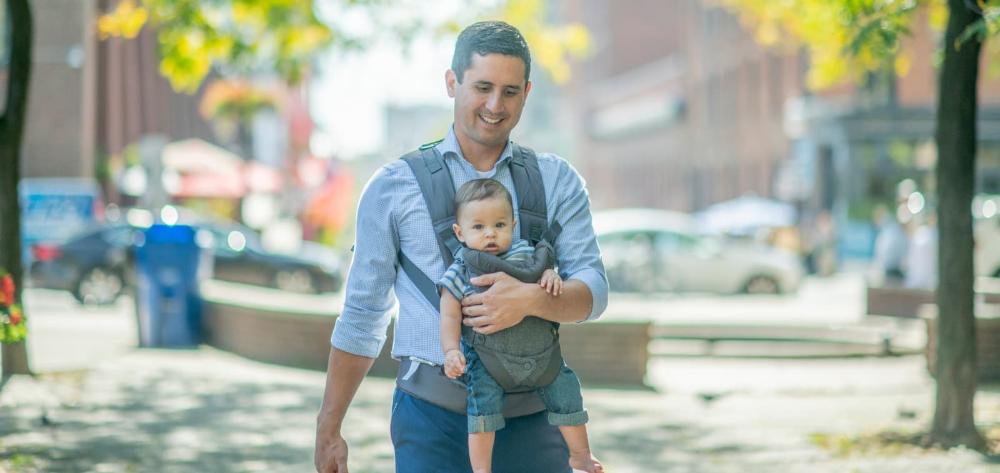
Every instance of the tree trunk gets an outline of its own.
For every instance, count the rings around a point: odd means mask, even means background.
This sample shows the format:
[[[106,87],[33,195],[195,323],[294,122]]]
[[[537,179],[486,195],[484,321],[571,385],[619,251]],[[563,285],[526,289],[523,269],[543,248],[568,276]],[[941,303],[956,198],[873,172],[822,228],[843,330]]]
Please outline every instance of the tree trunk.
[[[12,274],[17,290],[15,300],[21,301],[23,271],[21,259],[20,212],[18,201],[18,183],[20,171],[20,154],[25,118],[31,69],[32,29],[32,15],[27,0],[6,0],[10,31],[10,57],[6,109],[0,117],[0,267],[6,268]],[[24,342],[2,345],[2,375],[4,379],[14,374],[30,374],[26,346]]]
[[[944,41],[944,61],[940,77],[936,140],[938,149],[936,172],[939,203],[938,210],[940,234],[938,253],[939,285],[937,295],[939,314],[936,361],[936,408],[930,434],[930,441],[948,447],[962,445],[977,449],[984,448],[985,442],[975,426],[973,404],[977,382],[977,372],[973,280],[973,246],[971,205],[975,182],[977,87],[981,42],[974,38],[957,47],[956,40],[963,31],[980,18],[980,14],[971,10],[965,0],[949,0],[950,15]]]

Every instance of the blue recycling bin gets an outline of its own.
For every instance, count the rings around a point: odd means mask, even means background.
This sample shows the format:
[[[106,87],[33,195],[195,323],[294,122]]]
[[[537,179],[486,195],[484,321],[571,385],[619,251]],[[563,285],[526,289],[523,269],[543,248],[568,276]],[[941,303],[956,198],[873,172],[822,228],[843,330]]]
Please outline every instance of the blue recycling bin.
[[[202,303],[198,288],[200,267],[203,263],[203,253],[196,241],[196,229],[190,226],[157,224],[148,228],[135,249],[136,275],[136,304],[139,328],[139,345],[145,347],[189,347],[199,345],[201,338],[201,323]]]

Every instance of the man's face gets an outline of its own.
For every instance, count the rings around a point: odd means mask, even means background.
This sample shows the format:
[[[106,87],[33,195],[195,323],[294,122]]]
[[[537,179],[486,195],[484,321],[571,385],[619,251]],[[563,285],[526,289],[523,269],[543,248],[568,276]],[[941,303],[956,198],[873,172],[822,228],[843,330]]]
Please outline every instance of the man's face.
[[[525,65],[520,58],[501,54],[489,54],[485,56],[473,53],[470,67],[464,72],[463,81],[459,83],[453,70],[447,71],[446,80],[449,96],[455,99],[454,115],[455,131],[459,136],[485,147],[501,147],[505,145],[513,128],[519,121],[531,84],[525,81]]]
[[[495,255],[506,251],[511,247],[514,223],[512,207],[506,199],[493,197],[475,201],[467,202],[463,205],[456,224],[452,227],[459,241],[465,244],[468,248],[481,251]]]

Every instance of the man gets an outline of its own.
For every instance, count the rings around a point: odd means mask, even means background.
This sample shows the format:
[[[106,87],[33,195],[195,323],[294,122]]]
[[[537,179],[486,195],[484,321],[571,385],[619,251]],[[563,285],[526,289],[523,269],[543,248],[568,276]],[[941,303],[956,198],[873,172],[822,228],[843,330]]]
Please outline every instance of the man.
[[[319,473],[348,473],[348,446],[342,434],[343,417],[360,383],[383,345],[395,294],[400,305],[391,355],[413,366],[443,363],[439,339],[439,315],[396,262],[400,251],[432,280],[438,280],[446,269],[416,177],[404,161],[398,160],[381,168],[368,183],[359,202],[355,253],[347,283],[345,305],[333,331],[325,395],[318,418],[315,461]],[[520,32],[503,22],[482,22],[471,25],[458,36],[451,69],[446,74],[447,92],[454,100],[454,124],[447,137],[436,146],[457,187],[473,178],[492,177],[505,185],[518,203],[509,167],[513,148],[508,136],[518,122],[530,89],[530,52]],[[501,272],[472,279],[473,284],[491,287],[485,292],[463,299],[464,324],[485,335],[515,326],[529,314],[563,324],[598,318],[607,305],[608,285],[592,228],[588,197],[582,178],[563,159],[544,153],[538,156],[550,223],[563,226],[555,245],[559,270],[565,281],[562,296],[550,296],[537,284],[523,283]],[[465,415],[441,408],[436,399],[422,399],[398,388],[394,395],[391,425],[397,473],[470,473]],[[558,429],[547,423],[544,411],[539,410],[508,419],[506,427],[497,434],[494,456],[495,472],[569,472],[567,450]]]

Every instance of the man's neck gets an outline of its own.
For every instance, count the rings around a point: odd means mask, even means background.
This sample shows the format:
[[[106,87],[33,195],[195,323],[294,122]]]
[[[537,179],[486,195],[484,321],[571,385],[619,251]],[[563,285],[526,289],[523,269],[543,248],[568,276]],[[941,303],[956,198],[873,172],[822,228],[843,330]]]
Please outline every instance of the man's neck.
[[[498,147],[487,147],[466,138],[461,135],[456,133],[456,137],[464,159],[470,163],[477,171],[488,171],[494,168],[500,157],[506,145],[506,143]]]

